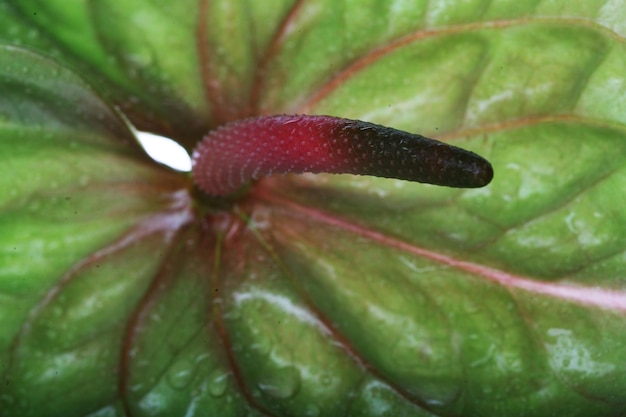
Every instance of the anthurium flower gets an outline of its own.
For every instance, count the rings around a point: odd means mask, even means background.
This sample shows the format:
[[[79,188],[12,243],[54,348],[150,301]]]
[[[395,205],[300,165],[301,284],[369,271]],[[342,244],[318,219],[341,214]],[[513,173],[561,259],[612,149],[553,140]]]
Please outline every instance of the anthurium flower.
[[[626,11],[620,1],[434,1],[212,0],[158,1],[0,0],[0,416],[623,416],[626,409],[626,233],[626,100]],[[169,136],[194,156],[193,174],[170,169],[150,159],[135,138],[138,130]]]

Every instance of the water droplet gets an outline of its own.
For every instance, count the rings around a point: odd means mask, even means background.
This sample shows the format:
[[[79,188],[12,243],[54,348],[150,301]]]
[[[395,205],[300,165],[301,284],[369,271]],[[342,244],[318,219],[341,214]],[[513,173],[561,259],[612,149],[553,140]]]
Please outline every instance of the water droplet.
[[[254,354],[263,355],[267,355],[269,352],[271,348],[271,344],[269,338],[261,336],[259,336],[255,343],[250,346],[250,348],[256,353]]]
[[[296,393],[299,388],[300,382],[300,376],[299,371],[294,367],[290,366],[279,369],[274,372],[263,375],[262,380],[257,384],[260,390],[265,394],[277,399],[286,399],[292,397]]]
[[[134,79],[138,78],[138,71],[136,68],[130,67],[129,67],[127,71],[127,76],[128,74],[129,78]]]
[[[127,62],[133,66],[137,67],[138,69],[142,69],[150,67],[154,62],[153,55],[149,49],[142,50],[136,50],[132,53],[128,54],[124,57]],[[136,73],[138,71],[131,67],[131,70]]]
[[[217,397],[223,396],[227,389],[229,378],[229,373],[221,369],[217,369],[213,371],[209,374],[208,388],[209,392],[212,396]]]
[[[223,315],[226,320],[238,321],[237,320],[241,319],[241,312],[239,309],[235,308],[236,309],[232,309]]]
[[[45,331],[45,336],[48,342],[49,343],[53,343],[58,336],[58,332],[54,328],[50,328]]]
[[[195,367],[192,361],[188,359],[181,359],[173,364],[170,368],[167,375],[167,380],[170,386],[175,389],[182,389],[186,387],[190,384],[193,379],[195,375]]]
[[[32,202],[27,206],[27,211],[31,212],[35,212],[39,210],[40,208],[40,201],[36,200]]]
[[[311,404],[305,408],[304,416],[307,417],[316,417],[320,415],[320,409],[318,406]]]
[[[54,306],[51,310],[51,313],[53,317],[58,318],[64,315],[64,310],[62,307],[58,306]]]
[[[11,405],[15,403],[15,399],[13,396],[6,394],[4,394],[0,396],[0,400],[7,405]]]
[[[414,354],[416,351],[420,351],[420,346],[412,343],[406,343],[400,342],[395,345],[391,350],[391,356],[395,363],[403,367],[412,368],[420,366],[421,362],[424,358],[419,355]],[[426,356],[427,351],[424,351],[424,356]]]

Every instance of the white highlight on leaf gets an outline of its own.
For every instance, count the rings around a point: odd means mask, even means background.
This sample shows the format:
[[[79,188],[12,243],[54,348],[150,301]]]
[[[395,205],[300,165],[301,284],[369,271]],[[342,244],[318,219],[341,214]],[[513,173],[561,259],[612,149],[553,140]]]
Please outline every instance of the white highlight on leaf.
[[[397,100],[392,104],[384,105],[381,103],[373,103],[377,105],[373,109],[368,112],[364,113],[359,116],[362,120],[376,120],[384,123],[385,120],[397,120],[399,116],[406,115],[406,119],[410,119],[417,109],[428,107],[434,107],[441,99],[435,99],[441,95],[434,88],[429,91],[425,90],[418,93],[405,100]]]
[[[45,369],[37,380],[37,382],[44,385],[50,383],[52,383],[59,378],[59,376],[66,372],[79,361],[78,355],[72,349],[71,351],[55,355],[48,361]]]
[[[167,401],[164,396],[160,393],[155,391],[151,391],[144,396],[139,402],[139,407],[145,412],[151,414],[159,414],[164,412],[167,407]]]
[[[395,404],[394,399],[399,399],[401,398],[396,391],[391,388],[386,384],[378,380],[374,379],[369,381],[363,388],[363,394],[360,400],[367,404],[366,409],[370,411],[371,415],[381,416],[386,415],[397,415],[397,410],[393,409]],[[441,405],[445,403],[437,400],[433,400],[433,403],[428,403],[432,405]],[[413,406],[417,409],[417,406]]]
[[[576,230],[573,224],[573,221],[575,216],[575,212],[571,212],[566,216],[565,221],[565,222],[570,232],[575,233],[576,233]]]
[[[112,406],[106,406],[94,412],[90,413],[87,417],[114,417],[118,415],[115,408]]]
[[[493,359],[495,351],[496,351],[496,346],[495,344],[491,344],[488,350],[483,357],[476,359],[468,365],[472,368],[480,366],[487,363],[491,360]]]
[[[295,304],[288,297],[261,290],[254,290],[246,292],[236,292],[234,295],[234,301],[238,306],[248,301],[261,300],[266,302],[274,306],[282,312],[303,323],[309,324],[317,328],[326,334],[330,334],[327,328],[309,311]]]
[[[257,289],[247,291],[237,292],[233,295],[234,301],[238,308],[243,304],[248,302],[263,301],[280,310],[282,314],[285,314],[298,321],[312,326],[320,331],[320,333],[326,336],[332,335],[330,331],[316,316],[306,309],[300,306],[295,304],[292,300],[285,296]],[[278,367],[285,367],[296,368],[300,376],[306,380],[319,379],[320,384],[325,375],[322,375],[313,368],[300,363],[296,364],[290,359],[273,349],[269,355],[269,359]],[[328,378],[327,384],[336,383],[333,379]]]
[[[555,172],[555,168],[551,166],[539,167],[534,165],[526,168],[526,170],[518,189],[517,199],[523,200],[545,193],[544,187],[545,179],[560,174]]]
[[[482,116],[493,107],[501,107],[503,102],[509,101],[515,96],[511,90],[506,90],[499,93],[491,96],[483,100],[478,100],[473,102],[471,107],[467,111],[466,121],[471,124],[481,120]]]
[[[465,8],[467,4],[473,0],[440,0],[435,2],[429,2],[429,8],[427,18],[427,24],[430,26],[435,26],[442,23],[451,13],[456,8]]]
[[[136,131],[137,138],[148,155],[157,162],[179,171],[186,172],[191,171],[191,160],[190,156],[184,148],[172,139],[151,133]]]
[[[390,20],[392,23],[395,16],[402,17],[402,15],[406,14],[406,10],[412,7],[416,7],[414,0],[392,0],[389,2]]]
[[[316,20],[319,19],[320,14],[323,12],[323,7],[315,2],[304,2],[302,9],[298,13],[296,19],[290,19],[281,38],[286,38],[298,31],[303,31],[310,26],[315,25]]]
[[[576,235],[578,242],[583,246],[596,246],[601,245],[604,241],[603,237],[599,235],[597,224],[590,224],[582,218],[577,218],[577,213],[572,211],[565,217],[565,222],[570,232]],[[599,213],[594,213],[594,218],[601,218],[601,216],[595,216]]]
[[[623,0],[608,0],[599,11],[598,15],[598,19],[600,22],[621,35],[626,35],[626,10]]]
[[[422,274],[423,273],[433,272],[439,269],[433,266],[423,267],[419,267],[411,260],[403,256],[400,256],[399,259],[407,268],[416,273]]]
[[[552,343],[546,344],[547,348],[550,353],[550,361],[553,368],[558,371],[576,372],[585,374],[602,375],[615,371],[615,365],[610,363],[600,362],[594,360],[591,353],[585,347],[585,343],[577,340],[572,330],[557,328],[552,328],[547,331],[548,338],[552,339]]]

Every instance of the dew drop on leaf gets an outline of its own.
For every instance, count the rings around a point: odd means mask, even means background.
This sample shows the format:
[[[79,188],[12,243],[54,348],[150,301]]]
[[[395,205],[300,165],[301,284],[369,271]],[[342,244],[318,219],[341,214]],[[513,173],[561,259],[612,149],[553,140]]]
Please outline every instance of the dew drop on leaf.
[[[216,369],[209,374],[208,388],[209,392],[212,396],[217,397],[221,397],[226,391],[228,384],[228,380],[229,374],[221,369]]]
[[[57,318],[58,318],[62,317],[64,313],[64,309],[63,308],[59,306],[56,306],[51,309],[51,311],[52,317]]]
[[[224,314],[224,318],[230,321],[236,321],[240,319],[241,319],[241,313],[238,309],[234,309]]]
[[[150,392],[141,400],[139,404],[141,408],[145,413],[154,415],[162,412],[164,408],[165,402],[165,398],[161,395],[154,392]]]
[[[4,403],[8,405],[11,405],[15,403],[15,398],[12,396],[5,394],[4,394],[0,396],[0,400]]]
[[[45,336],[47,340],[47,343],[55,343],[57,338],[58,338],[58,333],[56,329],[47,329],[45,332]]]
[[[134,66],[144,69],[149,67],[154,64],[154,59],[152,54],[149,50],[145,49],[140,51],[134,51],[136,52],[131,54],[127,54],[124,56],[124,60]]]
[[[182,359],[175,362],[170,368],[167,375],[167,381],[170,386],[175,389],[184,389],[190,384],[193,379],[195,375],[195,367],[193,363],[188,359]]]
[[[261,381],[257,384],[259,389],[265,394],[276,399],[286,399],[295,395],[299,388],[300,384],[300,375],[297,369],[292,366],[281,368],[273,372],[269,372],[263,375]]]
[[[315,417],[319,416],[321,411],[319,407],[313,404],[309,404],[311,405],[307,405],[304,412],[304,416],[307,417]]]
[[[251,349],[255,351],[255,354],[261,355],[265,355],[268,354],[271,348],[271,344],[270,340],[262,335],[258,335],[258,339],[255,343],[251,345]]]

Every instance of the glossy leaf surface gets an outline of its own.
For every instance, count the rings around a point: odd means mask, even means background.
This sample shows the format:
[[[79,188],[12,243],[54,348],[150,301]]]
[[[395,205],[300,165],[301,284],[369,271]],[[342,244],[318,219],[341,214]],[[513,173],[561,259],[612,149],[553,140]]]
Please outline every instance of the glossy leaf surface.
[[[168,415],[377,416],[589,415],[622,416],[626,410],[626,341],[625,238],[626,136],[626,9],[617,1],[321,1],[214,1],[83,1],[1,0],[0,39],[6,45],[26,46],[55,60],[15,46],[0,47],[0,301],[0,409],[6,416],[143,416]],[[190,149],[208,129],[239,118],[285,112],[324,114],[365,120],[431,136],[480,153],[494,164],[495,180],[485,189],[458,190],[369,177],[310,175],[267,177],[233,200],[206,199],[193,190],[189,176],[169,171],[145,158],[123,117],[142,129],[169,134]]]

